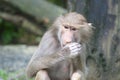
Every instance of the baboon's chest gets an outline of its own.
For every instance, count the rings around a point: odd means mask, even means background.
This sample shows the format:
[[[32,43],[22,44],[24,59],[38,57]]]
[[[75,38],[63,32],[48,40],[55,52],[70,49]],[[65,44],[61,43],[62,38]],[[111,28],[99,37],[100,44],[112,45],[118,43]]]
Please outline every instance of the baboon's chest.
[[[67,61],[62,61],[53,66],[49,69],[48,68],[48,73],[51,79],[52,80],[69,80],[71,71],[72,66],[71,68],[71,66],[70,61],[65,60]]]

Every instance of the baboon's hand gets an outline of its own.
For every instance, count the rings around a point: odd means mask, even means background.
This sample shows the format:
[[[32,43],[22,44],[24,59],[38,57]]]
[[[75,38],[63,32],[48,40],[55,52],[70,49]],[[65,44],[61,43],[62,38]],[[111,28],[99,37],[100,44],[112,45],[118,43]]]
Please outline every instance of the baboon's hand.
[[[79,54],[82,47],[81,46],[79,43],[73,42],[75,43],[70,43],[65,46],[66,47],[68,47],[70,51],[70,57],[73,57],[78,55]]]

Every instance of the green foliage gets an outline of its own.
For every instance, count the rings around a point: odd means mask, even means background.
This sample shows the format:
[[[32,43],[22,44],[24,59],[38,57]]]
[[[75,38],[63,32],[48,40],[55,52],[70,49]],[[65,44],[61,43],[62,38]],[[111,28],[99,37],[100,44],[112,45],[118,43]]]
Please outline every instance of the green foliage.
[[[5,70],[0,70],[0,78],[4,79],[2,80],[7,80],[8,75],[7,72],[3,71]]]
[[[1,70],[0,68],[0,80],[2,79],[3,80],[28,80],[26,77],[25,74],[21,74],[23,75],[19,76],[21,73],[24,73],[23,70],[19,70],[14,72],[6,72],[5,70]],[[29,80],[33,80],[34,79],[29,79]]]
[[[0,18],[0,44],[4,45],[9,44],[28,44],[29,45],[38,44],[39,42],[40,41],[36,40],[38,36],[35,35],[31,33],[23,28],[18,26],[19,27],[17,27],[11,23],[7,21],[3,20]]]
[[[0,20],[0,40],[1,44],[7,44],[11,42],[13,42],[11,41],[18,37],[17,34],[18,36],[17,30],[14,26],[14,25],[9,22],[5,21],[1,19]]]
[[[2,19],[0,17],[0,23],[2,23]]]

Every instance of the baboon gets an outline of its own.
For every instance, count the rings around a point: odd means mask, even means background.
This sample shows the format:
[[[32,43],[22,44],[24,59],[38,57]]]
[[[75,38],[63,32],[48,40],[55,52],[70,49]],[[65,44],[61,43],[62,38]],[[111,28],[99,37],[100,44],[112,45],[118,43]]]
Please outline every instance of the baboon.
[[[50,28],[43,36],[40,43],[38,48],[32,57],[27,67],[26,72],[27,70],[27,75],[30,77],[36,76],[35,79],[38,80],[85,80],[87,70],[86,66],[85,53],[83,53],[85,43],[88,41],[92,34],[92,32],[93,32],[91,23],[88,23],[87,21],[82,15],[75,12],[70,12],[70,13],[63,15],[62,15],[56,19],[52,26]]]

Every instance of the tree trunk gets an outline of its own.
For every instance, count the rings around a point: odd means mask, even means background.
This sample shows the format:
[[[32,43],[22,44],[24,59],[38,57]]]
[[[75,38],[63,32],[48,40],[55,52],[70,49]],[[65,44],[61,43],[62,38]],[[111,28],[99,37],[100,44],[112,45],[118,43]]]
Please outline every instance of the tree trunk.
[[[16,26],[21,28],[21,27],[25,29],[30,32],[31,32],[36,35],[40,35],[39,36],[43,35],[43,31],[47,30],[45,29],[47,28],[43,25],[41,25],[41,23],[45,24],[52,23],[56,17],[64,13],[66,13],[66,10],[58,6],[52,4],[44,0],[0,0],[0,18],[4,19],[5,20],[9,21],[16,25]]]
[[[1,5],[5,2],[6,4],[19,10],[20,10],[20,11],[33,16],[36,20],[40,20],[46,18],[47,18],[51,21],[52,21],[57,17],[62,14],[66,12],[66,10],[62,8],[52,4],[44,0],[2,0],[0,1]]]
[[[88,77],[90,77],[86,80],[120,80],[120,22],[119,24],[120,18],[120,10],[118,10],[118,6],[120,9],[120,2],[117,0],[78,0],[76,3],[76,11],[83,14],[86,18],[87,17],[88,22],[94,23],[93,24],[93,26],[97,29],[94,29],[94,35],[92,39],[87,48],[87,53],[88,51],[87,58],[87,64],[90,71],[88,73]],[[82,3],[84,4],[81,4]]]

